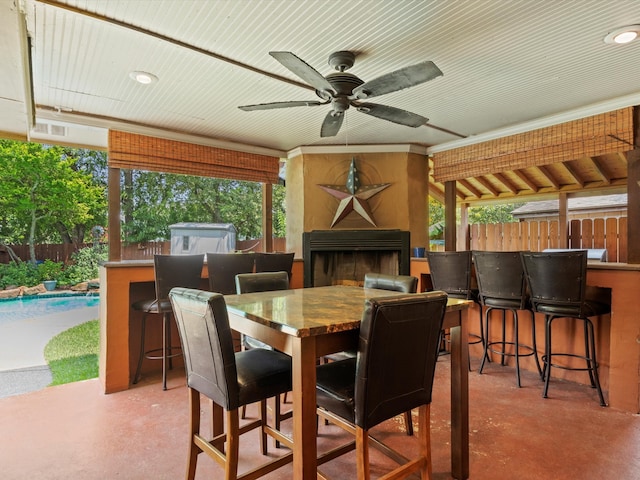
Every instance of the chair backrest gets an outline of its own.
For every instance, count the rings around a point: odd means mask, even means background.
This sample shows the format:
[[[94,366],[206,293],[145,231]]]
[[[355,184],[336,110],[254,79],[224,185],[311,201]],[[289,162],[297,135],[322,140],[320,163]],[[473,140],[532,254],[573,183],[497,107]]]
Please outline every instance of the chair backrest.
[[[355,422],[358,426],[368,429],[387,419],[421,405],[430,403],[440,335],[447,299],[446,293],[439,291],[424,293],[367,299],[361,324],[357,361],[355,391]]]
[[[479,291],[480,302],[484,305],[498,307],[512,307],[518,309],[524,309],[528,303],[528,297],[524,272],[521,259],[520,252],[509,252],[473,251],[473,259]]]
[[[586,249],[562,252],[521,252],[521,258],[523,267],[529,287],[534,311],[546,313],[580,317],[583,313],[586,285],[587,255]]]
[[[289,253],[255,253],[255,270],[257,273],[266,272],[276,272],[283,271],[287,272],[290,281],[291,278],[294,256],[293,252]]]
[[[391,275],[376,273],[366,273],[364,279],[364,288],[370,288],[381,289],[406,293],[416,293],[418,281],[417,277],[405,275]]]
[[[254,270],[255,254],[251,253],[207,253],[207,265],[210,291],[226,294],[236,294],[235,278],[237,274],[252,273]]]
[[[426,252],[432,283],[434,290],[440,290],[445,292],[450,296],[458,298],[472,299],[471,282],[472,255],[471,251],[449,251],[445,252]]]
[[[194,255],[154,255],[154,267],[156,298],[159,302],[168,300],[170,290],[175,287],[196,288],[200,288],[204,258],[204,254],[198,254]]]
[[[242,274],[236,275],[236,290],[237,294],[277,290],[287,290],[289,287],[289,277],[286,271],[281,271],[279,272],[266,272]]]
[[[239,388],[237,380],[237,371],[231,331],[224,297],[218,293],[178,287],[171,290],[169,296],[178,328],[185,364],[187,385],[210,398],[216,403],[228,410],[239,408]]]

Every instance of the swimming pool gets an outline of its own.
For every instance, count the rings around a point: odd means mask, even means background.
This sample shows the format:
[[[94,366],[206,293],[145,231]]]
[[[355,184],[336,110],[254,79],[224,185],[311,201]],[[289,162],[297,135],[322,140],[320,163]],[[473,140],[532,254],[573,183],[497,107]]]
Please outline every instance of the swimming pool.
[[[45,296],[21,297],[14,299],[0,300],[0,323],[9,322],[42,316],[81,308],[99,306],[99,296],[95,295],[67,295],[55,294],[57,295]]]

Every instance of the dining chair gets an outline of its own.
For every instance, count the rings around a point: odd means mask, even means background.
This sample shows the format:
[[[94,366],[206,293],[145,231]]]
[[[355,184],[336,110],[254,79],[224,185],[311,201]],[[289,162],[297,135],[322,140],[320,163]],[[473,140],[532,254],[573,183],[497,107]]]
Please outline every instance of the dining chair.
[[[172,346],[171,335],[171,326],[170,322],[172,310],[168,295],[171,289],[178,286],[189,288],[199,288],[203,269],[204,254],[188,255],[158,255],[154,255],[155,298],[139,300],[132,304],[132,309],[143,312],[140,339],[140,349],[136,371],[133,382],[137,384],[141,377],[141,371],[144,359],[162,360],[162,382],[163,390],[167,390],[166,374],[168,362],[169,369],[173,368],[172,359],[181,355],[179,346]],[[145,350],[145,342],[147,318],[150,313],[162,317],[162,347]]]
[[[250,273],[254,272],[255,254],[251,253],[207,253],[207,266],[210,291],[225,294],[236,294],[236,288],[235,277],[239,274]]]
[[[367,272],[364,278],[364,288],[371,288],[408,293],[417,293],[418,278],[410,275],[392,275]],[[405,428],[408,436],[413,435],[413,424],[411,410],[404,413]]]
[[[221,294],[194,289],[174,288],[169,295],[174,311],[184,354],[189,400],[189,450],[186,474],[186,480],[195,479],[198,454],[205,453],[225,469],[225,479],[259,478],[292,461],[292,452],[271,460],[251,471],[238,475],[240,435],[256,428],[260,428],[260,447],[263,455],[267,455],[266,436],[270,435],[292,447],[292,441],[266,423],[266,399],[291,389],[291,359],[287,355],[273,350],[261,349],[234,352],[233,344],[225,300]],[[222,432],[214,431],[209,440],[200,431],[201,413],[200,408],[201,394],[225,410],[226,416]],[[260,407],[260,418],[240,426],[238,411],[239,407],[259,401]]]
[[[257,252],[255,255],[255,269],[256,273],[285,271],[288,275],[289,281],[291,280],[294,257],[294,252],[283,252],[265,253]]]
[[[355,435],[355,443],[334,448],[319,457],[318,466],[354,448],[356,452],[357,479],[369,479],[369,443],[401,465],[388,473],[383,478],[404,478],[419,470],[423,479],[431,478],[430,417],[430,406],[434,375],[438,353],[438,343],[447,301],[447,294],[439,290],[425,293],[366,299],[360,329],[357,357],[324,364],[317,367],[317,414]],[[419,408],[417,435],[419,444],[417,457],[409,460],[386,444],[370,435],[370,430],[377,425],[414,408]]]
[[[286,290],[289,288],[289,276],[285,270],[278,272],[261,272],[241,274],[236,275],[236,289],[238,294],[261,292],[265,291]],[[281,407],[280,396],[275,398],[273,409],[274,423],[274,427],[279,431],[281,422],[292,417],[292,411],[281,413]],[[242,335],[242,343],[245,350],[255,349],[259,348],[266,349],[272,349],[272,347],[250,336]],[[245,418],[246,408],[242,409],[242,418]],[[275,438],[275,446],[279,448],[280,442]],[[283,401],[286,401],[286,391],[285,394]]]
[[[483,373],[485,362],[489,357],[490,352],[501,356],[501,365],[505,366],[505,357],[514,357],[516,374],[517,386],[521,387],[520,366],[520,357],[533,356],[539,374],[542,379],[542,371],[539,363],[536,339],[535,315],[533,311],[528,293],[523,267],[519,252],[498,251],[473,251],[473,259],[479,291],[479,301],[485,308],[485,337],[484,351],[479,373]],[[531,343],[527,345],[522,343],[520,339],[520,320],[518,312],[525,311],[530,314]],[[491,324],[490,319],[493,310],[501,311],[502,317],[500,340],[492,341],[490,333]],[[511,312],[513,321],[512,340],[506,341],[506,311]]]
[[[544,369],[543,373],[544,381],[543,397],[547,398],[552,367],[568,370],[588,371],[591,388],[596,388],[601,406],[606,406],[599,379],[595,336],[593,323],[589,317],[611,314],[610,289],[588,286],[586,282],[587,250],[574,250],[576,251],[531,253],[522,251],[521,256],[523,267],[530,290],[533,310],[544,315],[545,321],[545,351],[542,358]],[[584,344],[584,353],[555,351],[552,341],[552,323],[558,318],[573,319],[583,323],[582,333]],[[585,361],[584,367],[576,366],[571,358]],[[565,360],[561,363],[554,363],[554,359]]]
[[[435,252],[429,251],[425,253],[428,263],[431,280],[434,290],[445,291],[450,297],[471,300],[475,302],[479,307],[479,335],[475,334],[469,334],[470,339],[468,343],[471,345],[481,343],[484,351],[485,343],[485,337],[483,325],[483,314],[481,305],[478,296],[478,289],[473,286],[472,282],[475,278],[472,272],[472,251],[455,251]]]

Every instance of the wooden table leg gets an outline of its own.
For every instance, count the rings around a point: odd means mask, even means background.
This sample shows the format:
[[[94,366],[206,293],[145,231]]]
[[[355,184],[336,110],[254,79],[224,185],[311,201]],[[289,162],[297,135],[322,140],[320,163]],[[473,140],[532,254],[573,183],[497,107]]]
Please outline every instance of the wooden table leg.
[[[294,338],[292,352],[293,384],[293,479],[298,480],[308,480],[317,478],[316,463],[317,452],[316,433],[316,350],[315,337]]]
[[[456,315],[461,314],[461,325],[450,329],[451,351],[451,446],[452,476],[459,480],[466,480],[469,476],[469,418],[468,367],[469,363],[468,338],[468,314],[470,308],[460,312],[450,313]]]

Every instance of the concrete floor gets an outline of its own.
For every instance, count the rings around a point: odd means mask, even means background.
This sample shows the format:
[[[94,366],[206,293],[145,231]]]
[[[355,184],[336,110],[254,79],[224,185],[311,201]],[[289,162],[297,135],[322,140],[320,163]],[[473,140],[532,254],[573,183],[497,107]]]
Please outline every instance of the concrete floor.
[[[0,478],[8,480],[31,479],[91,480],[96,479],[184,479],[187,447],[187,392],[182,371],[172,371],[169,376],[169,391],[161,391],[159,376],[148,377],[129,391],[108,395],[101,394],[98,379],[50,388],[27,394],[0,399]],[[552,381],[549,399],[541,399],[541,382],[535,375],[523,372],[523,388],[516,388],[513,369],[492,364],[485,368],[485,374],[470,373],[470,478],[475,480],[538,479],[569,480],[640,479],[640,416],[598,406],[595,389],[569,382]],[[432,408],[432,437],[435,480],[449,479],[449,360],[445,355],[438,363]],[[398,417],[376,428],[375,433],[409,455],[415,441],[402,433],[403,421]],[[352,480],[355,476],[354,456],[350,454],[323,467],[323,471],[337,480]],[[241,467],[260,461],[256,434],[244,435],[241,446]],[[321,425],[318,443],[320,452],[347,436],[335,427]],[[221,469],[209,458],[201,456],[198,465],[197,479],[221,479]],[[376,479],[389,463],[372,449],[372,471]],[[291,478],[291,465],[264,477],[270,479]],[[249,408],[249,415],[255,415],[255,409]]]

